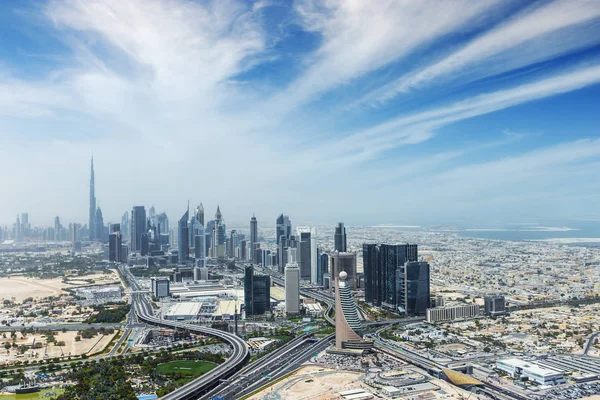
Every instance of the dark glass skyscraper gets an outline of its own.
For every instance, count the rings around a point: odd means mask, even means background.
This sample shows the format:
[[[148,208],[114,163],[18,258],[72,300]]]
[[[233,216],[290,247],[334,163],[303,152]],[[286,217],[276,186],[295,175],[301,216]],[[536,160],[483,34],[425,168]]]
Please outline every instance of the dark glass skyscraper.
[[[257,220],[254,214],[250,221],[250,243],[249,243],[251,251],[251,260],[257,263],[256,258],[256,245],[258,242],[257,224]]]
[[[146,232],[147,228],[146,211],[144,206],[134,206],[132,210],[131,217],[131,238],[130,240],[131,252],[139,252],[141,249],[141,235]]]
[[[96,206],[95,189],[94,174],[93,155],[91,161],[90,186],[90,193],[89,216],[89,221],[88,223],[89,239],[94,241],[96,232],[95,228],[96,214]]]
[[[317,275],[317,283],[322,286],[324,284],[323,280],[323,276],[325,273],[329,273],[329,255],[326,253],[320,253],[318,254]]]
[[[244,297],[246,316],[260,315],[263,314],[270,309],[270,277],[266,275],[254,275],[254,267],[251,265],[245,268],[244,285]]]
[[[340,252],[346,252],[347,250],[347,245],[346,230],[344,224],[340,221],[335,229],[334,240],[334,250]]]
[[[297,261],[300,271],[300,278],[303,280],[311,280],[311,232],[307,230],[300,230],[299,233],[299,240],[297,248]],[[302,227],[297,229],[303,229]]]
[[[418,261],[418,255],[417,245],[405,244],[406,245],[370,244],[363,244],[363,267],[365,279],[365,301],[376,306],[383,306],[392,309],[396,309],[400,305],[397,287],[397,272],[399,267],[404,265],[407,261]]]
[[[109,262],[122,262],[121,257],[121,253],[122,239],[120,229],[120,224],[112,224],[111,227],[111,232],[109,235]]]
[[[418,262],[410,261],[398,268],[397,274],[398,307],[399,311],[412,316],[421,315],[425,315],[427,310],[430,306],[430,265],[426,262]]]
[[[178,223],[178,261],[182,264],[187,262],[189,258],[189,244],[190,239],[188,222],[189,216],[189,207],[181,218]]]

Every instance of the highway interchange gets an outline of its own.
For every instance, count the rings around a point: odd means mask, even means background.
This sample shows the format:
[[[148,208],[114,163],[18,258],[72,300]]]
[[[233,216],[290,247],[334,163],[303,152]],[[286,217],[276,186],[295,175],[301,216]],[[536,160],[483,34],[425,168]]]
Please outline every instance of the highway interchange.
[[[202,376],[161,398],[167,400],[186,400],[197,399],[206,400],[216,398],[231,399],[246,395],[258,390],[263,386],[294,371],[316,354],[324,350],[332,344],[335,334],[331,334],[318,339],[309,334],[300,335],[275,351],[244,367],[249,359],[249,351],[245,341],[234,334],[219,330],[187,323],[160,319],[155,316],[147,293],[143,292],[138,283],[127,267],[121,265],[118,270],[132,291],[131,297],[132,313],[128,318],[128,329],[120,340],[121,344],[130,335],[134,314],[141,321],[149,324],[184,330],[217,338],[228,344],[233,350],[227,360]],[[375,349],[400,358],[407,362],[428,370],[432,367],[444,367],[419,355],[381,339],[376,333],[375,338]],[[326,304],[324,317],[331,325],[335,325],[331,312],[334,307],[334,299],[329,293],[301,285],[300,294]],[[485,387],[482,391],[497,399],[513,399],[522,400],[523,396],[485,382]],[[404,318],[406,319],[367,323],[372,329],[377,326],[395,324],[409,324],[419,322],[424,318]],[[272,278],[274,284],[284,286],[284,280],[273,271],[265,270]],[[119,349],[119,344],[113,350]]]

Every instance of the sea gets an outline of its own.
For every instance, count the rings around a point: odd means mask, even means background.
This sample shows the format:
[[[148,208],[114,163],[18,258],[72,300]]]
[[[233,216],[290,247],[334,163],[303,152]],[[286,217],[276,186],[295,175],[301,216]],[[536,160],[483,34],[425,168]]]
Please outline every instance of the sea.
[[[543,240],[567,243],[587,244],[600,246],[600,219],[596,220],[549,220],[507,224],[501,225],[472,225],[459,227],[455,232],[461,236],[499,240],[524,241],[539,240]]]

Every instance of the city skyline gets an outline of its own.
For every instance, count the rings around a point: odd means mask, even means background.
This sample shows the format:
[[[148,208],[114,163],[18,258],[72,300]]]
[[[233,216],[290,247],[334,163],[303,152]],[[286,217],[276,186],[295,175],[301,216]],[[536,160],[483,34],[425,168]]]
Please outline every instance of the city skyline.
[[[517,222],[543,217],[600,219],[594,172],[600,159],[599,118],[594,100],[600,95],[600,34],[597,28],[600,10],[595,1],[477,2],[385,2],[370,8],[368,2],[268,1],[195,2],[151,0],[116,3],[101,0],[93,4],[77,0],[61,2],[14,2],[2,3],[0,96],[0,168],[6,171],[4,185],[11,190],[0,210],[0,225],[13,224],[16,213],[29,212],[33,220],[88,221],[88,158],[94,153],[96,196],[102,200],[103,220],[119,222],[118,216],[135,204],[153,204],[173,217],[186,199],[223,207],[232,222],[243,222],[253,211],[261,221],[284,210],[296,221],[344,221],[349,224],[382,223]],[[218,165],[217,173],[189,173],[200,156],[202,165]],[[253,193],[238,207],[239,193]],[[151,27],[158,26],[169,34],[157,35]]]

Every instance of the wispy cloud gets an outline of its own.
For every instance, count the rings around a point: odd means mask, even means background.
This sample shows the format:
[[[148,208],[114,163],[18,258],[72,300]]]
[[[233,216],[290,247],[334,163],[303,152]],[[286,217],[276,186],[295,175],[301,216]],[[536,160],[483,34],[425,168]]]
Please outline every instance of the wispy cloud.
[[[458,76],[467,76],[471,79],[497,74],[559,56],[568,52],[600,43],[600,32],[596,24],[589,25],[585,23],[596,21],[600,18],[600,8],[595,0],[572,1],[559,0],[540,5],[534,5],[493,29],[477,37],[463,47],[430,65],[401,77],[385,85],[361,99],[361,103],[381,103],[407,91],[428,85],[442,79],[454,80]]]

